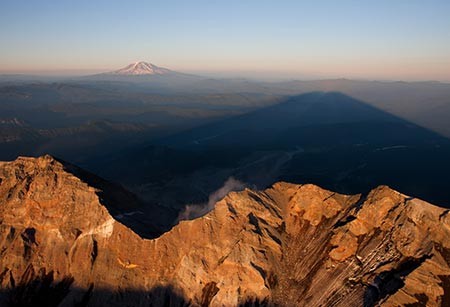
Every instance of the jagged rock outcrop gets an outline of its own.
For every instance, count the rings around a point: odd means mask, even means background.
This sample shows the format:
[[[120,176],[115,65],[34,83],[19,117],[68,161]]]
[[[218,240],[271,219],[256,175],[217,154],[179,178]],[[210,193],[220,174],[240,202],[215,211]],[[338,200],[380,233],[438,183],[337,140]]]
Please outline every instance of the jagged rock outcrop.
[[[264,191],[233,192],[217,203],[214,210],[199,219],[181,222],[171,230],[152,240],[143,239],[112,218],[99,196],[100,192],[74,175],[70,168],[49,156],[37,158],[20,158],[13,162],[0,162],[0,305],[88,306],[180,306],[184,305],[205,306],[268,305],[293,306],[361,306],[382,305],[387,306],[410,305],[444,306],[450,304],[450,216],[449,211],[399,193],[387,187],[378,187],[366,197],[343,195],[324,190],[316,186],[279,183]]]

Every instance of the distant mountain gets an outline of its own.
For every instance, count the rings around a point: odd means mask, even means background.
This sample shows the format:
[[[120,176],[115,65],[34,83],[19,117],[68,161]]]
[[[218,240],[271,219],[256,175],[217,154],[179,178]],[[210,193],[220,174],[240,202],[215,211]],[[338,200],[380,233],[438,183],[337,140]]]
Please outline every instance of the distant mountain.
[[[190,86],[194,80],[194,82],[204,79],[201,77],[171,70],[166,68],[160,67],[151,63],[140,61],[138,62],[132,63],[120,69],[108,72],[82,77],[81,80],[86,81],[90,81],[115,82],[117,87],[119,83],[132,84],[146,84],[146,88],[150,84],[152,88],[160,90],[168,87],[169,89]]]
[[[125,67],[118,70],[107,73],[105,74],[120,75],[125,75],[129,76],[134,75],[162,75],[175,73],[177,73],[168,69],[157,66],[153,64],[141,61],[140,62],[136,62],[128,65]]]
[[[145,217],[134,196],[119,187],[49,156],[37,158],[20,158],[12,162],[0,162],[0,306],[449,306],[450,292],[450,211],[410,197],[384,186],[378,187],[365,196],[338,194],[310,184],[299,185],[280,182],[263,191],[247,190],[230,193],[215,204],[213,209],[202,217],[183,221],[162,235],[143,239],[134,232],[137,218]],[[153,211],[152,216],[159,220],[160,213]],[[151,230],[151,223],[147,221],[146,228]]]

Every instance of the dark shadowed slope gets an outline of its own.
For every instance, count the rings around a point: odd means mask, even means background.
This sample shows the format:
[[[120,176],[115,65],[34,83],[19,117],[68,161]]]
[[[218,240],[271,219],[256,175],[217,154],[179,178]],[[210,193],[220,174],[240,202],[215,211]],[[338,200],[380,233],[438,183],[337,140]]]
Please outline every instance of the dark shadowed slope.
[[[450,196],[447,175],[450,171],[450,142],[442,136],[341,93],[326,93],[318,92],[291,97],[287,101],[242,115],[180,133],[146,147],[141,147],[117,155],[105,165],[100,163],[91,167],[109,179],[118,180],[145,197],[168,200],[164,203],[175,202],[174,207],[183,206],[188,202],[202,202],[231,175],[248,184],[262,188],[279,180],[288,180],[292,182],[311,182],[345,193],[355,193],[359,191],[367,191],[381,184],[388,184],[409,194],[449,206]],[[173,198],[173,195],[183,195],[184,204]],[[119,165],[108,169],[108,165]]]

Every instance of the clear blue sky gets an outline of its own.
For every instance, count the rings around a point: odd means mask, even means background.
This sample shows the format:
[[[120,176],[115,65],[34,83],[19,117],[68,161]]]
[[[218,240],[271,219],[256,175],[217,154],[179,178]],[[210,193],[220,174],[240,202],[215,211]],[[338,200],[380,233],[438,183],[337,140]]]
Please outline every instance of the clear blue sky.
[[[450,0],[322,1],[244,0],[128,1],[104,0],[0,0],[0,72],[99,71],[119,68],[131,62],[143,60],[180,71],[230,74],[249,73],[283,76],[342,77],[390,79],[450,80]]]

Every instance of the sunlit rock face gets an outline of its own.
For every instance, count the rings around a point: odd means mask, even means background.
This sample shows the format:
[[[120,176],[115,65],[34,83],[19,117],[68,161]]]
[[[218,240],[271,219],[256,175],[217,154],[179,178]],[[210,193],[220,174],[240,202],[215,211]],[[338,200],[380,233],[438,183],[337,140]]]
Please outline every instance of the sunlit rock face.
[[[89,306],[234,306],[246,304],[292,306],[345,306],[378,305],[393,306],[415,304],[431,306],[447,306],[450,302],[450,213],[446,210],[404,195],[386,187],[379,187],[366,196],[337,194],[313,185],[278,183],[263,191],[246,190],[230,193],[216,204],[213,210],[198,219],[181,222],[171,230],[152,240],[143,239],[113,218],[103,204],[100,191],[75,176],[71,168],[49,156],[37,158],[19,158],[15,162],[0,162],[0,305]],[[128,200],[122,197],[118,207],[126,207]]]

